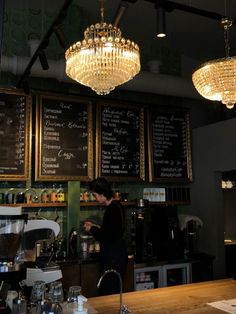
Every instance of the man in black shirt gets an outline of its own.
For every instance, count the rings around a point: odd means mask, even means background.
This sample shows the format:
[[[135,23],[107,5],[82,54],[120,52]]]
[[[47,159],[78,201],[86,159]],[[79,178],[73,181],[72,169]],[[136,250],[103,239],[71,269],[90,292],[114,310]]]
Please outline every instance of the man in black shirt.
[[[120,273],[122,279],[124,278],[127,262],[127,254],[125,242],[123,238],[124,230],[124,214],[123,209],[120,203],[114,200],[113,195],[114,194],[109,183],[103,178],[98,178],[91,182],[89,188],[97,202],[107,207],[104,214],[102,225],[100,226],[94,224],[90,221],[85,221],[84,226],[85,230],[91,233],[100,244],[100,266],[101,274],[108,269],[113,269]],[[113,273],[109,273],[102,280],[99,290],[100,295],[119,293],[119,282],[118,277]]]

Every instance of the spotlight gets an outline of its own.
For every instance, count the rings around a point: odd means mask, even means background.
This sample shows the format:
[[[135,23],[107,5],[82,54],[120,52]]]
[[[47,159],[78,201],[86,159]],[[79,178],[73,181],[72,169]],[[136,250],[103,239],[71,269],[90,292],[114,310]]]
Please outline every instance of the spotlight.
[[[53,28],[53,30],[59,42],[61,47],[63,48],[67,48],[69,45],[69,44],[63,31],[60,25],[55,25]]]
[[[38,56],[43,70],[48,70],[49,68],[49,67],[46,55],[44,50],[39,50],[38,52]]]
[[[156,6],[157,24],[157,36],[158,38],[162,38],[166,36],[165,13],[165,9],[162,4],[161,5],[159,1],[156,2]]]

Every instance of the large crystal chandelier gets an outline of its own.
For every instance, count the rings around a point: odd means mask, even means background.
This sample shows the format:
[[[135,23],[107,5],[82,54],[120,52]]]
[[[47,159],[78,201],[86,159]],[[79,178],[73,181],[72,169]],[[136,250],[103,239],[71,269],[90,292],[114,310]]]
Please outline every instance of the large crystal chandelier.
[[[66,73],[69,77],[83,85],[88,86],[98,94],[103,95],[107,94],[118,86],[132,79],[140,70],[140,58],[138,45],[131,41],[123,38],[120,29],[115,26],[104,22],[104,8],[101,0],[101,22],[90,26],[84,31],[84,39],[73,44],[65,53],[66,63]]]
[[[220,21],[224,28],[225,47],[226,53],[226,57],[224,58],[212,60],[204,63],[193,73],[192,77],[193,83],[199,94],[208,99],[211,100],[221,101],[228,109],[232,109],[236,101],[236,57],[230,57],[229,54],[230,47],[229,44],[229,29],[232,25],[232,20],[229,18],[224,18]]]

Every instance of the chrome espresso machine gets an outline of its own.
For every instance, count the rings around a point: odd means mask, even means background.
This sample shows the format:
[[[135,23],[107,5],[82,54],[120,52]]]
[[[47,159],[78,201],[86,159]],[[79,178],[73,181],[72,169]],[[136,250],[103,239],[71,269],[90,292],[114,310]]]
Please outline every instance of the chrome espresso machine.
[[[0,282],[2,286],[3,283],[8,284],[9,288],[13,290],[19,290],[19,282],[26,278],[26,269],[24,264],[22,248],[22,242],[24,230],[24,227],[28,220],[28,214],[21,214],[21,207],[15,207],[14,210],[10,208],[6,207],[0,207]]]
[[[48,283],[55,281],[63,277],[59,266],[49,263],[48,259],[46,263],[37,264],[36,251],[37,241],[44,239],[53,238],[59,234],[60,228],[57,222],[45,219],[36,219],[28,220],[28,214],[22,214],[22,207],[12,207],[0,206],[0,287],[3,283],[8,285],[8,289],[17,291],[21,289],[23,285],[32,287],[35,281],[42,280]]]

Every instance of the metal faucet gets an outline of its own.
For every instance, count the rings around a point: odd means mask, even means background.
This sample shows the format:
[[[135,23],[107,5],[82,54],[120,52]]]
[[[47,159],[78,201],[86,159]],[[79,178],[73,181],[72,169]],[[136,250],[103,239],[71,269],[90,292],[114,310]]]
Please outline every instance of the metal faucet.
[[[113,269],[108,269],[110,270],[107,270],[103,273],[98,282],[97,286],[99,289],[101,282],[105,276],[109,273],[114,273],[118,276],[120,285],[120,303],[119,314],[126,314],[131,313],[126,305],[122,304],[122,287],[123,287],[122,283],[122,279],[120,273]]]

